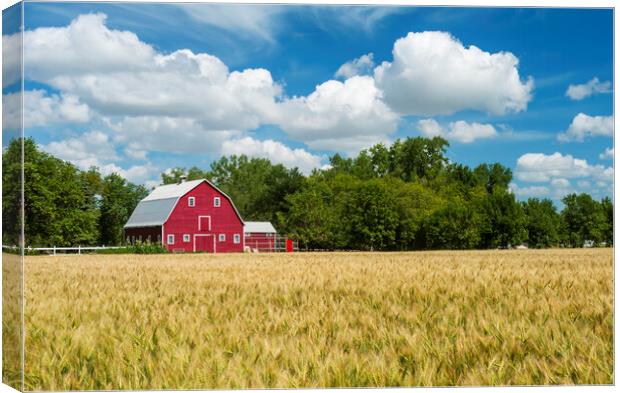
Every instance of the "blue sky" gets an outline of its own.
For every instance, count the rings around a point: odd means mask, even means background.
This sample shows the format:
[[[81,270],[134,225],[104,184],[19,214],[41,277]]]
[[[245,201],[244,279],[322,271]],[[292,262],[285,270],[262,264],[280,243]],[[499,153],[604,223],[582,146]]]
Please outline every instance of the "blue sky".
[[[47,151],[84,167],[97,164],[104,172],[117,171],[136,182],[154,185],[167,167],[198,165],[204,167],[223,154],[248,154],[308,170],[328,164],[327,157],[336,152],[351,156],[371,144],[412,136],[442,135],[450,141],[449,159],[472,166],[485,162],[499,162],[514,170],[513,190],[520,199],[535,196],[559,199],[568,192],[588,191],[601,198],[612,193],[613,101],[613,12],[605,9],[479,8],[388,7],[170,4],[25,3],[25,75],[27,136],[33,136]],[[3,30],[5,48],[15,31]],[[2,94],[9,95],[16,87],[5,84]],[[4,11],[4,26],[11,13]]]

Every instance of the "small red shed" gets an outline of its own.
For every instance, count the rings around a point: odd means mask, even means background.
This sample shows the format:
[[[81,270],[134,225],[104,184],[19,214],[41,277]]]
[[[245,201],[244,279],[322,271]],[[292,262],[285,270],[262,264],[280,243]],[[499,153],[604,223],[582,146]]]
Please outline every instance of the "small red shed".
[[[271,252],[275,251],[276,245],[277,232],[273,225],[269,222],[246,221],[244,228],[246,243],[246,245],[251,248],[260,251],[267,251]]]
[[[161,243],[173,252],[244,252],[244,223],[231,198],[206,179],[186,181],[177,184],[163,185],[156,188],[139,203],[124,227],[127,242],[146,241]]]

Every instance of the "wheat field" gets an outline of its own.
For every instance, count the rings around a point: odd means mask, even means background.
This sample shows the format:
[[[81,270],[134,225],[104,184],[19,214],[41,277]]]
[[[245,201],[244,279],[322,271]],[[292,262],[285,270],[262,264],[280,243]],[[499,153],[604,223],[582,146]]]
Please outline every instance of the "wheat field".
[[[2,256],[2,382],[18,390],[22,389],[21,385],[22,377],[21,369],[22,351],[21,339],[22,305],[21,291],[22,279],[22,263],[21,256],[15,254],[3,253]]]
[[[25,257],[25,389],[30,390],[249,388],[567,384],[613,384],[613,254],[611,249],[584,249],[580,250],[524,250],[393,253],[330,253],[207,255],[112,255]]]

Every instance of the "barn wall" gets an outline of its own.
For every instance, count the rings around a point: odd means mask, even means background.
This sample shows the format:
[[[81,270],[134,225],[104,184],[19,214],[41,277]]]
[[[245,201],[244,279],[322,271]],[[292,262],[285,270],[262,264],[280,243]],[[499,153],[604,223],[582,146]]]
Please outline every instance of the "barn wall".
[[[210,235],[197,240],[198,245],[203,244],[206,248],[207,237],[210,242],[207,249],[202,251],[212,252],[213,245],[212,235],[216,237],[215,246],[216,252],[243,252],[243,224],[236,214],[232,205],[226,197],[208,184],[204,182],[179,199],[168,220],[164,225],[164,243],[170,251],[176,251],[193,252],[194,239],[196,234],[203,235]],[[198,218],[201,214],[211,216],[211,231],[206,228],[198,229]],[[175,245],[167,245],[168,234],[175,235]],[[220,207],[215,207],[212,199],[218,195],[222,201]],[[241,240],[239,244],[234,244],[233,239],[234,234],[240,234]],[[195,197],[195,207],[188,206],[188,197]],[[183,242],[183,234],[189,234],[191,239],[188,243]],[[226,240],[222,242],[219,241],[219,234],[226,234]]]
[[[146,227],[126,228],[125,231],[124,240],[126,241],[128,236],[130,239],[129,243],[132,243],[139,240],[143,242],[149,241],[152,243],[157,243],[161,241],[161,226],[157,226],[155,227]]]

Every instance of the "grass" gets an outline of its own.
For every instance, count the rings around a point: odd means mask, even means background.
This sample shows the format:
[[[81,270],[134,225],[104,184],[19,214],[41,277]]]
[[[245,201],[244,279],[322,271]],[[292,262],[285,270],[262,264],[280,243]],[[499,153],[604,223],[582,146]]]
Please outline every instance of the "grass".
[[[611,248],[576,250],[549,250],[399,253],[361,253],[206,255],[100,255],[26,258],[26,301],[25,386],[26,390],[157,389],[300,387],[408,386],[566,384],[613,384],[613,256]]]
[[[113,248],[101,249],[96,251],[97,254],[164,254],[169,252],[166,247],[159,243],[141,242],[139,241],[132,245],[128,245],[121,247],[117,248]]]

